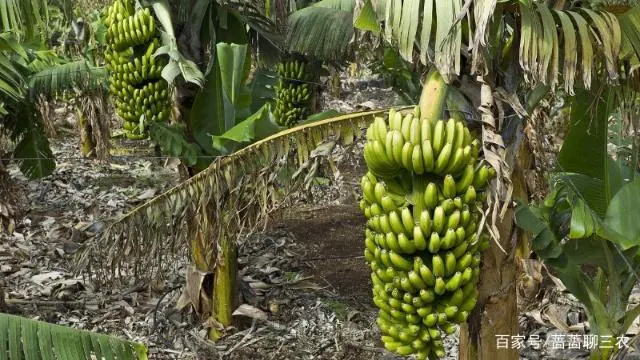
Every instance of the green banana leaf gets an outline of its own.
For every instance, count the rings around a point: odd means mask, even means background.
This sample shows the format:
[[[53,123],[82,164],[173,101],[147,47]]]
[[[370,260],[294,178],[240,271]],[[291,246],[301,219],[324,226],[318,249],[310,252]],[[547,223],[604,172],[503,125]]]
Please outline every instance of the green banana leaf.
[[[549,266],[553,268],[554,275],[558,277],[572,294],[585,306],[592,330],[595,334],[604,334],[619,328],[615,321],[623,314],[624,310],[621,305],[621,298],[628,295],[629,287],[625,287],[623,283],[626,279],[621,275],[629,268],[623,264],[630,264],[634,270],[636,266],[632,256],[636,251],[626,253],[616,251],[615,244],[601,240],[595,237],[584,238],[579,241],[570,241],[563,244],[550,222],[548,210],[544,207],[530,206],[520,203],[516,209],[516,222],[519,227],[533,234],[532,246],[539,257]],[[591,279],[583,272],[582,265],[596,265],[607,273],[607,279],[614,289],[602,296],[597,291],[598,278]],[[633,273],[626,278],[634,278]]]
[[[220,70],[216,60],[205,79],[205,85],[196,96],[188,117],[189,125],[193,137],[200,147],[208,154],[212,154],[210,135],[218,135],[224,133],[225,129],[225,109],[221,83]]]
[[[225,130],[228,130],[245,119],[251,114],[250,110],[251,106],[251,90],[246,84],[247,79],[250,71],[250,62],[247,62],[247,52],[248,48],[246,44],[217,43],[216,48],[217,57],[220,69],[222,92],[224,101],[225,117]]]
[[[261,109],[220,136],[212,136],[212,147],[220,154],[230,154],[256,141],[263,139],[280,131],[282,128],[276,124],[270,111],[269,105],[264,105]]]
[[[41,178],[52,173],[56,165],[53,154],[50,148],[48,139],[44,133],[40,119],[39,119],[33,102],[28,100],[23,102],[22,106],[18,106],[17,122],[12,130],[14,134],[20,134],[20,139],[15,148],[13,154],[14,157],[20,159],[18,162],[21,172],[31,179]]]
[[[331,109],[320,113],[314,114],[310,116],[306,119],[297,124],[299,125],[305,125],[310,124],[314,122],[323,120],[339,116],[341,113],[335,110]]]
[[[114,360],[147,360],[147,350],[144,345],[119,339],[114,337],[28,319],[21,317],[0,313],[0,359],[4,360],[41,359],[46,360],[50,359],[81,360],[91,359],[93,355],[96,359]]]
[[[202,155],[200,148],[186,139],[186,130],[184,124],[168,124],[160,122],[151,122],[149,126],[150,135],[160,147],[163,152],[175,157],[181,158],[188,166],[192,166],[196,164],[200,155]]]
[[[515,218],[516,224],[524,230],[532,233],[532,247],[536,254],[552,265],[562,268],[566,266],[566,257],[563,253],[561,242],[546,222],[540,208],[527,205],[521,202],[516,209]]]
[[[239,122],[236,113],[245,111],[242,121],[251,114],[251,110],[244,110],[238,111],[230,105],[229,95],[233,93],[230,87],[234,84],[232,79],[242,78],[246,79],[248,72],[250,57],[245,55],[243,64],[236,62],[233,57],[241,45],[247,42],[244,25],[235,15],[228,13],[223,23],[212,18],[220,15],[212,10],[207,10],[210,20],[200,19],[202,28],[209,27],[208,36],[219,44],[228,43],[221,46],[223,54],[217,54],[218,46],[215,47],[216,53],[211,58],[204,81],[204,85],[197,95],[188,117],[189,127],[193,137],[204,152],[210,155],[218,155],[217,151],[211,147],[211,136],[220,136]],[[224,81],[221,67],[224,66]]]
[[[620,245],[625,249],[640,245],[640,211],[637,210],[640,203],[640,178],[633,182],[627,184],[614,196],[607,209],[606,215],[604,220],[607,227],[614,232],[621,235],[620,239],[622,239]]]
[[[182,75],[186,81],[196,84],[201,87],[203,86],[204,76],[196,64],[182,55],[179,51],[171,16],[171,8],[166,0],[155,0],[152,5],[156,16],[162,26],[163,32],[161,32],[163,45],[156,52],[154,56],[166,54],[170,56],[170,61],[165,67],[162,72],[162,77],[170,84],[172,85],[178,75]]]
[[[611,181],[611,164],[607,150],[608,128],[608,118],[613,109],[613,91],[606,88],[601,95],[596,91],[590,91],[579,89],[571,100],[571,114],[569,131],[558,157],[558,171],[581,174],[601,181],[600,187],[577,188],[578,192],[584,197],[591,207],[600,217],[604,217],[604,213],[611,198],[618,190],[618,185]],[[576,183],[577,187],[581,183]]]

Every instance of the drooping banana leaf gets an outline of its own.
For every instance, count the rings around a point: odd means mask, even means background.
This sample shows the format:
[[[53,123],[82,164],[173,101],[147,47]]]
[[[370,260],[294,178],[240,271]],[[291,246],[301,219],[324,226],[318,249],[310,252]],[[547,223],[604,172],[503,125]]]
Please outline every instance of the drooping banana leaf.
[[[363,136],[363,130],[378,116],[384,116],[388,110],[378,110],[340,116],[285,130],[254,143],[230,155],[217,158],[209,167],[188,180],[117,219],[94,238],[86,242],[84,249],[77,254],[77,270],[93,273],[101,283],[112,283],[123,276],[132,277],[141,280],[159,276],[169,270],[190,252],[189,246],[194,244],[195,239],[200,239],[198,253],[212,255],[216,253],[217,239],[224,237],[238,238],[239,234],[248,232],[263,224],[266,215],[280,204],[282,193],[288,193],[305,185],[308,178],[314,180],[313,172],[324,166],[328,166],[331,173],[331,162],[322,161],[313,150],[321,144],[329,148],[338,144],[346,146]],[[298,177],[282,180],[277,177],[285,169],[291,169]],[[258,116],[254,122],[246,124],[255,135],[260,135]],[[241,133],[237,139],[244,139]]]
[[[522,35],[519,46],[519,55],[521,67],[525,72],[527,81],[535,85],[542,83],[549,86],[553,89],[559,81],[559,77],[563,77],[565,91],[572,95],[574,91],[575,83],[578,74],[582,74],[582,82],[586,88],[590,88],[592,76],[598,64],[603,63],[609,77],[613,79],[617,78],[617,67],[613,65],[618,61],[621,45],[620,25],[616,17],[604,11],[594,11],[583,7],[566,10],[551,10],[546,3],[533,4],[528,2],[520,2],[520,11],[522,20],[520,31]]]
[[[48,175],[52,173],[55,167],[54,156],[50,148],[48,139],[44,133],[40,120],[37,115],[34,103],[30,101],[25,101],[22,106],[17,108],[19,120],[12,130],[14,136],[18,136],[19,141],[14,150],[14,157],[20,159],[18,163],[22,172],[31,179],[37,179]]]
[[[330,6],[326,0],[297,11],[289,16],[288,21],[287,37],[285,43],[289,51],[308,54],[315,57],[328,60],[342,60],[348,52],[350,42],[354,36],[353,17],[353,7],[356,3],[351,0],[349,6]]]

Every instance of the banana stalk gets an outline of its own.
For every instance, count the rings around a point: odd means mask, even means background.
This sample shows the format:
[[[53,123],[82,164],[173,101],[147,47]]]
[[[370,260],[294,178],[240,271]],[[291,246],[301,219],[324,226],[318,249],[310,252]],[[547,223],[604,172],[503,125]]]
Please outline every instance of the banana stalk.
[[[419,103],[419,107],[422,118],[430,121],[441,118],[443,113],[445,103],[450,86],[445,83],[444,79],[436,69],[432,69],[426,76],[426,77]]]

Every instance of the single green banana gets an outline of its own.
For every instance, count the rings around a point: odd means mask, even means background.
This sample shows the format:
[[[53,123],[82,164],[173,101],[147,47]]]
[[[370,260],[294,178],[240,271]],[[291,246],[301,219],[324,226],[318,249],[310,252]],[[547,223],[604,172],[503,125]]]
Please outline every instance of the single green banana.
[[[434,172],[438,174],[442,174],[449,162],[451,158],[451,154],[452,148],[451,144],[447,143],[448,144],[445,144],[441,151],[440,151],[436,161],[435,166]]]
[[[433,127],[433,133],[431,141],[433,147],[434,155],[438,155],[444,146],[445,142],[445,122],[441,120],[438,120]]]

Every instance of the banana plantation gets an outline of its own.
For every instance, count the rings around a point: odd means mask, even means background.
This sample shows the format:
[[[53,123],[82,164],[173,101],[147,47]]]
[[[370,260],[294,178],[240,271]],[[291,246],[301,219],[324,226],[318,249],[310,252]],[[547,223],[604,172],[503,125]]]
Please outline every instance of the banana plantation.
[[[171,359],[414,359],[507,360],[640,359],[640,2],[628,0],[0,0],[0,360]]]

